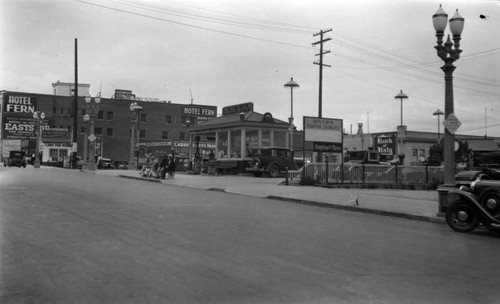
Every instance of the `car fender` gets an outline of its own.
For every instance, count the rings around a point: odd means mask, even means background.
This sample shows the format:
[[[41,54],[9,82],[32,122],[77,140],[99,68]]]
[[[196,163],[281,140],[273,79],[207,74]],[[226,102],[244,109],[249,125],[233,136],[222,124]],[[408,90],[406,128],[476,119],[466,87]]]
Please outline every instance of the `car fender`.
[[[472,205],[479,210],[482,217],[492,223],[499,224],[500,224],[499,220],[493,217],[483,208],[479,202],[477,197],[474,195],[468,192],[459,190],[453,190],[448,193],[449,194],[456,194],[466,202]]]

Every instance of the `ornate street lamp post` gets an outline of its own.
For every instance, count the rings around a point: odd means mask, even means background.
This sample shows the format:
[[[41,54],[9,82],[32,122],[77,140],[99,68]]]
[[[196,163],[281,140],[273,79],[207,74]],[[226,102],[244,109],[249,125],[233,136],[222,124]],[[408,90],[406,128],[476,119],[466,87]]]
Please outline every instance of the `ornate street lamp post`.
[[[43,119],[45,119],[45,114],[44,112],[36,111],[33,115],[35,126],[36,144],[35,153],[35,157],[34,168],[40,168],[40,142],[41,132],[40,128],[43,123]]]
[[[85,126],[84,148],[83,155],[83,160],[82,169],[88,169],[88,140],[87,140],[89,135],[88,134],[90,126],[90,116],[87,112],[83,117],[84,122]]]
[[[461,34],[464,27],[464,19],[458,14],[458,9],[453,17],[449,20],[450,30],[453,36],[453,44],[448,34],[447,41],[443,44],[444,31],[446,28],[449,16],[445,13],[440,5],[439,9],[433,16],[433,25],[436,31],[437,43],[435,47],[438,56],[444,61],[444,65],[440,68],[444,71],[445,87],[445,120],[443,153],[444,159],[444,186],[438,189],[439,197],[439,206],[438,215],[443,215],[449,202],[448,193],[449,189],[456,187],[455,175],[456,169],[454,149],[455,140],[454,133],[459,123],[454,114],[453,79],[452,74],[456,67],[452,63],[459,59],[461,51],[460,46]]]
[[[440,110],[438,108],[433,114],[433,116],[437,116],[438,118],[438,131],[437,142],[439,145],[440,139],[440,116],[445,114]]]
[[[100,97],[93,98],[94,102],[92,102],[92,97],[88,96],[84,98],[86,103],[85,107],[86,113],[84,116],[84,120],[87,124],[90,120],[90,135],[87,137],[90,142],[90,151],[88,164],[87,169],[92,171],[96,170],[95,155],[95,147],[96,137],[94,133],[94,124],[95,118],[98,113],[100,102]]]
[[[294,81],[292,76],[291,80],[284,85],[285,88],[290,88],[291,96],[291,115],[289,119],[289,125],[290,123],[289,132],[290,136],[289,147],[292,152],[293,150],[293,120],[294,122],[293,113],[293,89],[299,87],[299,84]]]
[[[131,125],[132,127],[131,132],[130,155],[129,164],[129,168],[132,168],[134,163],[134,149],[136,152],[136,169],[139,168],[139,148],[137,144],[139,142],[140,128],[140,112],[144,108],[137,103],[138,102],[134,102],[130,104],[130,110],[132,115],[131,120]],[[137,123],[137,131],[135,130],[135,126],[134,121],[138,122]]]
[[[192,171],[193,170],[192,149],[192,136],[191,132],[188,132],[188,171]],[[192,122],[191,121],[188,117],[185,122],[185,123],[188,128],[190,127]]]
[[[458,14],[458,9],[453,17],[449,20],[450,30],[453,36],[453,44],[448,34],[447,41],[443,44],[444,31],[446,28],[449,16],[445,13],[440,5],[439,9],[433,16],[433,24],[436,32],[437,44],[435,47],[437,54],[445,63],[441,68],[444,72],[445,86],[445,125],[447,120],[454,111],[453,82],[453,72],[456,68],[452,63],[459,59],[461,51],[460,46],[461,34],[464,27],[464,19]],[[455,187],[455,173],[454,136],[445,126],[444,134],[444,186]]]
[[[403,130],[404,132],[403,125],[403,100],[410,98],[401,90],[400,89],[400,93],[399,93],[393,98],[401,100],[400,101],[400,129],[398,133],[399,139],[400,139],[400,143],[398,151],[398,156],[400,160],[400,161],[402,165],[405,157],[405,155],[403,149]]]

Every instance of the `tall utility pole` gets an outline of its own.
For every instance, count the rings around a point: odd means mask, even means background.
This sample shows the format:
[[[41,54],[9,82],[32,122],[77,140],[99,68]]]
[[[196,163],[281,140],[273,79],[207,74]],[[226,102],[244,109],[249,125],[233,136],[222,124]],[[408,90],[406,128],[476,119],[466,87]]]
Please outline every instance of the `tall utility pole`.
[[[331,67],[330,65],[324,64],[323,63],[323,55],[331,52],[329,51],[331,50],[323,51],[323,43],[331,40],[331,38],[323,38],[324,34],[332,31],[332,29],[329,29],[325,30],[321,30],[319,33],[313,34],[313,37],[320,35],[320,40],[311,44],[314,46],[318,44],[320,44],[320,53],[319,53],[314,56],[319,56],[319,61],[320,62],[316,61],[312,63],[319,65],[319,94],[318,98],[319,106],[319,112],[318,117],[321,118],[322,116],[322,86],[323,70],[323,66]]]
[[[76,169],[77,167],[77,147],[78,139],[77,141],[78,132],[77,128],[78,118],[78,57],[77,38],[75,38],[75,72],[74,95],[74,104],[73,102],[74,109],[73,113],[74,117],[73,124],[73,153],[71,161],[72,166],[71,167]]]

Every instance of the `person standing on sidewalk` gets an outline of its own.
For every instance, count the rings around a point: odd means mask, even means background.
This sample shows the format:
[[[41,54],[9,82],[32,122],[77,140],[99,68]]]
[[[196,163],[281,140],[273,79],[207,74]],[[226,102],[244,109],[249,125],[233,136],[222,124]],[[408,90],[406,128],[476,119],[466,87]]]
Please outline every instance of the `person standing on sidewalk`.
[[[173,153],[169,155],[168,162],[167,170],[169,177],[169,179],[174,179],[175,177],[176,165],[176,161]]]
[[[168,171],[169,160],[169,156],[166,154],[165,154],[162,160],[162,161],[159,166],[160,168],[160,177],[161,179],[165,179],[167,171]]]

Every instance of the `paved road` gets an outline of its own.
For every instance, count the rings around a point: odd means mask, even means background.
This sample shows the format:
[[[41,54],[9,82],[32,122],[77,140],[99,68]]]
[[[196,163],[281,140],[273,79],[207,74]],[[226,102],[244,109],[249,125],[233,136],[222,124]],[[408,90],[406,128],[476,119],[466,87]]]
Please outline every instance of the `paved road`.
[[[488,233],[458,234],[439,224],[314,207],[261,198],[104,176],[66,170],[0,168],[0,303],[497,303],[499,296],[500,258],[493,253],[500,247],[499,236]]]

